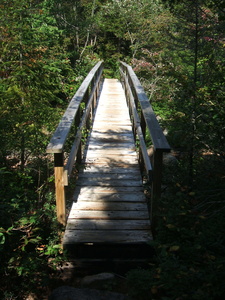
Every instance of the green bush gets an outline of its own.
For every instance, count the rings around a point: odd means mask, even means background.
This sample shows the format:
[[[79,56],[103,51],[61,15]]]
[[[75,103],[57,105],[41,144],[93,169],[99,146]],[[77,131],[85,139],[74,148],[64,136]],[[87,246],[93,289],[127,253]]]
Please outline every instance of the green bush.
[[[32,170],[27,169],[23,172],[7,171],[5,168],[1,170],[1,180],[2,200],[0,204],[1,217],[0,226],[0,262],[1,266],[0,273],[1,278],[0,299],[23,299],[24,295],[32,292],[38,295],[44,289],[51,283],[51,274],[53,274],[58,263],[63,260],[63,256],[61,246],[61,237],[59,233],[61,229],[56,219],[55,208],[55,200],[51,190],[51,183],[47,181],[42,184],[42,189],[37,190],[35,172],[31,176]],[[5,190],[5,186],[11,187]]]
[[[145,270],[132,270],[127,276],[130,294],[136,299],[166,299],[174,300],[185,299],[200,300],[205,299],[209,300],[222,299],[225,292],[224,277],[225,279],[225,262],[224,258],[225,248],[225,240],[223,227],[225,227],[225,204],[223,197],[225,187],[223,179],[214,177],[210,185],[207,185],[203,177],[208,176],[208,172],[201,176],[197,177],[195,183],[198,188],[194,189],[183,183],[182,184],[177,180],[183,178],[181,168],[180,173],[175,175],[173,183],[170,182],[159,203],[157,234],[155,240],[151,243],[156,253],[149,263],[149,269]],[[206,165],[202,163],[202,171]]]

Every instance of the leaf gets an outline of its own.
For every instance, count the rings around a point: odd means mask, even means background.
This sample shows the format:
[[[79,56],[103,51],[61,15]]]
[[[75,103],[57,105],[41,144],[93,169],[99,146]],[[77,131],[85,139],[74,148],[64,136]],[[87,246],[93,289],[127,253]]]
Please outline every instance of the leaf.
[[[176,227],[172,224],[167,224],[166,227],[170,229],[172,229]]]
[[[4,245],[5,243],[5,236],[1,231],[0,233],[0,245]]]
[[[154,295],[158,293],[158,290],[156,286],[153,286],[151,289],[151,293]]]
[[[190,191],[189,196],[194,196],[195,194],[195,192],[191,192]]]
[[[40,242],[41,238],[42,237],[35,237],[37,238],[33,238],[29,239],[29,243],[33,243],[34,244]]]
[[[169,249],[170,252],[175,252],[179,250],[180,248],[180,246],[178,245],[173,245],[175,246],[171,246]]]

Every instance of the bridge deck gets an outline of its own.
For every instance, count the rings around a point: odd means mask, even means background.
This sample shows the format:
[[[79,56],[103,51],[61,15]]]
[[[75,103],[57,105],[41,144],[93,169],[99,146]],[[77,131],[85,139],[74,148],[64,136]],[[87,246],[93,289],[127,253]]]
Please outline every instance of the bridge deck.
[[[114,249],[113,255],[117,255],[115,249],[119,252],[122,246],[124,249],[131,250],[131,245],[136,247],[142,245],[146,245],[152,238],[148,210],[143,189],[141,176],[138,163],[131,123],[124,93],[122,86],[118,80],[114,79],[105,79],[99,101],[92,130],[90,136],[86,153],[84,170],[79,175],[73,200],[74,200],[69,216],[63,242],[64,248],[70,250],[77,252],[85,251],[84,247],[78,250],[81,245],[91,246],[101,245],[109,248],[105,248],[104,253],[110,249]]]

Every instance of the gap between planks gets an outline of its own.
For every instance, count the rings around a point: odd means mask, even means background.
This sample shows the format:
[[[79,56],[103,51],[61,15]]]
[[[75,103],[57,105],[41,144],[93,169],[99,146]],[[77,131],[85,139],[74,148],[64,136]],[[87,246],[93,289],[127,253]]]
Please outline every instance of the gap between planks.
[[[103,243],[126,244],[145,243],[152,239],[150,228],[150,224],[148,210],[143,188],[132,129],[125,97],[121,84],[116,80],[106,79],[104,83],[97,110],[95,115],[95,119],[86,150],[86,155],[84,163],[78,176],[77,186],[73,198],[74,202],[69,216],[64,239],[64,245],[82,243]]]

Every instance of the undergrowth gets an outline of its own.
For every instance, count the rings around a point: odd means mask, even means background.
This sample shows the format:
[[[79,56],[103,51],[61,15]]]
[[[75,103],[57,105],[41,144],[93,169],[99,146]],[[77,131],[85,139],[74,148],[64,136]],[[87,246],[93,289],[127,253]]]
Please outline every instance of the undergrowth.
[[[38,295],[42,295],[47,292],[57,267],[62,262],[64,258],[61,247],[61,234],[62,228],[58,225],[55,212],[55,202],[51,177],[47,178],[40,178],[40,173],[42,177],[46,172],[46,165],[43,164],[40,172],[34,172],[37,166],[27,166],[23,171],[12,169],[1,168],[0,180],[2,195],[0,206],[0,262],[1,266],[0,273],[1,279],[0,294],[0,298],[5,300],[14,299],[22,299],[31,293]]]
[[[185,299],[198,300],[218,300],[223,299],[225,291],[225,261],[224,257],[225,249],[225,203],[224,198],[225,186],[224,177],[215,166],[215,160],[212,156],[211,159],[207,158],[201,159],[196,172],[195,183],[192,187],[185,184],[184,166],[180,162],[175,174],[170,170],[166,170],[168,178],[164,178],[164,184],[169,183],[165,190],[159,203],[159,208],[157,212],[158,219],[157,234],[155,239],[152,243],[156,253],[149,263],[149,268],[145,269],[139,269],[130,271],[127,275],[129,290],[130,295],[135,299],[142,299],[181,300]]]

